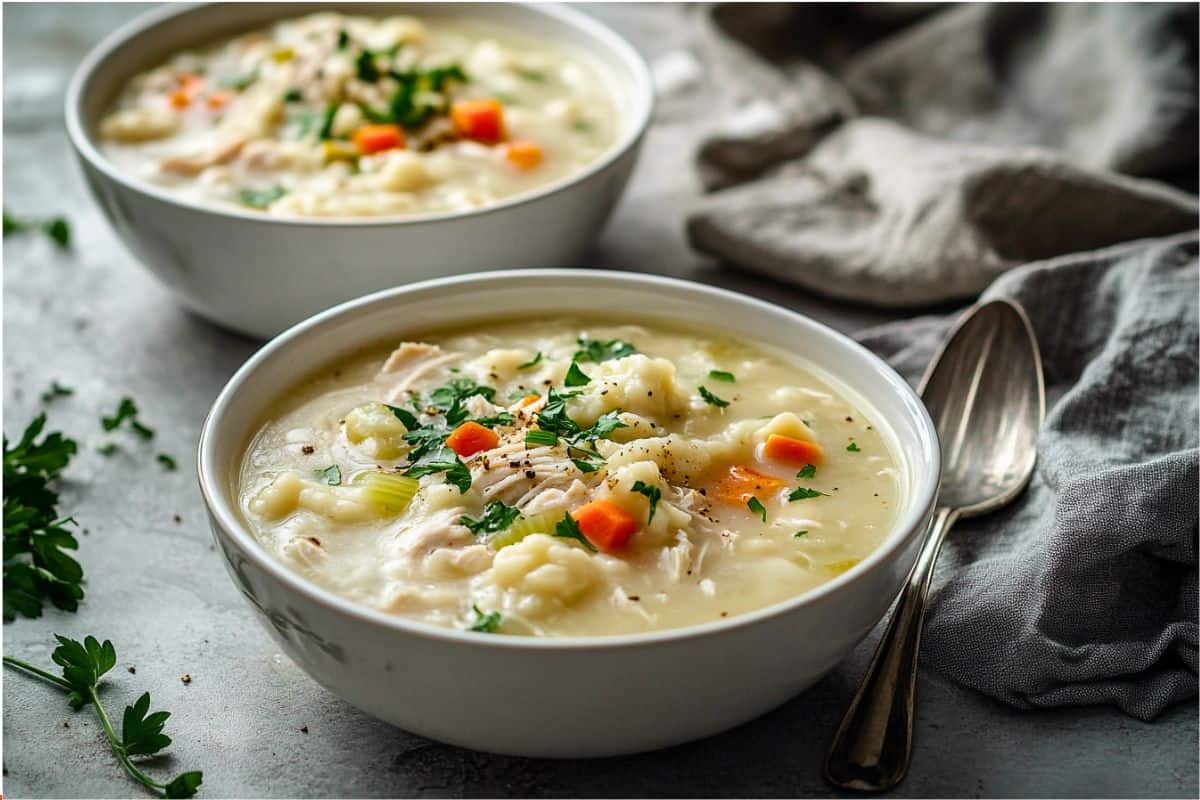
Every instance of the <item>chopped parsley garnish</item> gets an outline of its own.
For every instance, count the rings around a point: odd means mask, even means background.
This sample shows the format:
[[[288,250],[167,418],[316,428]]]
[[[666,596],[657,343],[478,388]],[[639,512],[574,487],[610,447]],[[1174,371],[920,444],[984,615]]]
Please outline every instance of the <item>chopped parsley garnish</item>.
[[[150,694],[144,692],[132,706],[126,706],[122,718],[122,731],[118,736],[102,706],[98,690],[100,679],[116,665],[117,655],[111,641],[105,640],[102,645],[94,636],[88,636],[81,642],[57,635],[58,646],[51,655],[51,660],[62,668],[62,678],[20,660],[4,655],[4,662],[67,693],[67,704],[76,711],[92,703],[112,751],[129,775],[157,796],[167,798],[186,798],[194,796],[202,781],[202,773],[198,771],[184,772],[165,784],[156,781],[143,771],[133,758],[139,756],[155,756],[170,745],[172,739],[162,732],[170,713],[165,711],[150,712]]]
[[[578,442],[589,442],[601,439],[608,439],[616,429],[627,427],[619,418],[619,411],[614,410],[606,413],[599,417],[593,425],[583,430],[575,437]]]
[[[473,421],[485,427],[492,428],[498,426],[506,426],[515,424],[515,416],[506,411],[501,411],[492,416],[476,418]]]
[[[491,501],[485,507],[484,512],[480,519],[476,520],[468,516],[461,517],[459,522],[466,527],[476,536],[502,531],[511,526],[519,515],[519,510],[513,506],[508,506],[500,501]]]
[[[547,396],[547,400],[542,409],[537,413],[536,418],[539,426],[544,430],[552,431],[561,436],[571,436],[580,432],[580,426],[566,414],[566,401],[571,398],[577,396],[580,392],[559,392],[551,386]]]
[[[40,617],[45,601],[66,611],[75,611],[84,594],[82,587],[83,571],[80,565],[64,551],[77,549],[78,543],[67,527],[74,520],[60,516],[57,508],[58,494],[55,487],[60,475],[77,451],[77,443],[58,432],[48,433],[38,442],[47,420],[41,413],[29,423],[19,441],[11,448],[6,436],[3,440],[3,619],[10,622],[18,613],[30,617]]]
[[[331,466],[321,469],[315,471],[315,477],[317,481],[333,486],[341,485],[342,481],[342,475],[340,469],[336,464]]]
[[[469,631],[485,633],[496,633],[502,623],[502,615],[498,612],[492,612],[485,614],[474,604],[472,608],[475,615],[475,619],[472,625],[468,629]]]
[[[74,394],[74,389],[59,384],[57,380],[53,380],[49,389],[41,394],[41,401],[45,404],[51,402],[54,398],[70,396]]]
[[[124,422],[128,421],[130,430],[144,440],[149,440],[155,437],[155,431],[138,420],[139,412],[135,402],[129,396],[121,398],[114,415],[102,417],[101,422],[103,429],[110,432],[119,428]]]
[[[857,443],[852,442],[845,448],[849,452],[862,452],[857,444]]]
[[[572,361],[564,378],[564,385],[568,387],[573,387],[584,386],[591,382],[591,378],[586,374],[582,370],[575,361]]]
[[[710,370],[708,374],[709,378],[723,382],[734,383],[736,380],[735,376],[731,373],[726,371]]]
[[[343,50],[347,48],[350,40],[347,31],[343,29],[338,31],[337,40],[337,50]]]
[[[479,385],[469,378],[457,378],[429,393],[426,399],[427,406],[440,412],[446,419],[447,426],[456,426],[466,420],[469,414],[463,403],[471,397],[478,395],[491,402],[496,392],[493,388]]]
[[[574,518],[570,514],[566,514],[556,525],[553,535],[554,537],[572,539],[579,541],[589,551],[596,552],[596,548],[592,544],[583,534]]]
[[[805,499],[810,499],[825,495],[825,493],[804,487],[798,487],[788,495],[788,500],[792,502]]]
[[[118,445],[114,443],[109,442],[96,447],[96,451],[101,455],[105,457],[110,457],[119,451]]]
[[[52,240],[58,249],[65,250],[71,249],[71,229],[70,224],[64,217],[58,216],[42,220],[20,219],[12,216],[4,209],[3,214],[3,235],[6,239],[9,235],[23,233],[29,231],[40,231]]]
[[[551,431],[531,429],[525,432],[525,444],[528,446],[553,446],[558,444],[559,440],[558,435]]]
[[[649,485],[640,480],[636,480],[631,489],[646,496],[649,501],[649,509],[647,523],[648,524],[652,521],[656,511],[656,507],[661,497],[661,489],[656,485]]]
[[[571,458],[572,462],[582,473],[590,473],[599,469],[599,464],[591,462],[587,460],[578,458]]]
[[[589,361],[598,363],[630,356],[639,352],[632,344],[616,339],[605,341],[580,338],[576,341],[581,349],[574,354],[573,361]]]
[[[794,533],[794,538],[801,538],[809,534],[809,530],[801,530]]]
[[[544,83],[546,80],[546,76],[544,72],[534,69],[517,69],[516,72],[521,78],[528,81],[538,83]]]
[[[753,513],[759,516],[764,523],[767,522],[767,511],[763,504],[759,501],[757,497],[751,497],[747,503],[748,509]]]
[[[385,404],[388,409],[399,419],[408,431],[412,431],[420,427],[416,415],[404,408]]]
[[[700,395],[707,403],[716,407],[724,408],[730,405],[729,401],[723,399],[710,392],[705,386],[701,385],[698,389]]]
[[[393,123],[409,129],[421,126],[433,116],[448,113],[449,103],[443,93],[451,81],[466,82],[469,78],[459,65],[448,65],[424,70],[403,71],[389,70],[387,74],[396,81],[398,85],[389,102],[387,109],[382,111],[360,103],[362,112],[372,123]]]
[[[812,464],[806,464],[803,468],[796,473],[796,479],[810,479],[815,477],[817,470],[816,466]]]
[[[522,370],[529,369],[539,364],[543,358],[543,353],[539,350],[531,361],[530,360],[517,366],[517,369]]]
[[[332,133],[334,118],[337,112],[339,105],[335,102],[329,102],[321,118],[321,124],[317,134],[318,140],[327,140],[332,138]]]
[[[358,79],[362,81],[372,83],[378,80],[381,74],[375,63],[375,54],[368,50],[363,50],[356,59],[355,64]]]
[[[160,453],[156,456],[156,460],[166,471],[177,471],[177,462],[173,457],[165,453]]]
[[[454,451],[442,446],[435,451],[431,451],[424,454],[406,470],[406,474],[415,478],[430,474],[443,473],[447,482],[455,486],[464,494],[471,488],[472,478],[469,470]]]
[[[257,70],[238,76],[232,76],[220,79],[217,83],[220,88],[231,89],[238,91],[243,91],[258,80],[259,76]]]
[[[285,103],[298,102],[302,99],[302,93],[300,89],[294,87],[289,89],[283,94],[282,98]]]
[[[280,186],[275,186],[269,189],[261,190],[246,188],[240,190],[238,196],[241,203],[245,206],[261,210],[268,208],[271,204],[285,195],[287,190]]]

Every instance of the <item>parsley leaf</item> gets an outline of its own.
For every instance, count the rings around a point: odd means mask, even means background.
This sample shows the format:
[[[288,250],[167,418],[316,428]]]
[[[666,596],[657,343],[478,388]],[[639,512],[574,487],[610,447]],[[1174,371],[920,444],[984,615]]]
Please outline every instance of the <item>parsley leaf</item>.
[[[118,452],[119,448],[117,444],[110,442],[108,442],[96,447],[96,452],[105,457],[110,457]]]
[[[815,477],[817,469],[815,465],[811,464],[806,464],[801,470],[796,473],[796,479],[810,479]]]
[[[753,513],[759,515],[764,523],[767,521],[767,511],[761,502],[755,497],[751,497],[747,503],[747,508]]]
[[[529,369],[539,364],[543,358],[543,352],[538,351],[533,359],[517,366],[517,369],[522,370]]]
[[[285,189],[278,185],[269,189],[261,190],[246,188],[239,191],[239,200],[243,205],[260,210],[266,209],[274,202],[287,194]]]
[[[70,396],[74,394],[74,389],[61,385],[57,380],[53,380],[49,389],[42,393],[40,398],[43,404],[47,404],[56,398]]]
[[[6,239],[9,235],[23,233],[29,231],[40,231],[53,241],[57,248],[61,250],[71,250],[72,240],[70,223],[63,217],[58,216],[42,220],[21,219],[12,216],[4,209],[3,216],[3,235]]]
[[[584,386],[591,382],[591,378],[585,374],[575,361],[572,361],[564,378],[564,385],[568,387],[573,387]]]
[[[556,525],[555,529],[552,535],[555,537],[573,539],[580,542],[589,551],[596,552],[596,547],[584,536],[577,523],[570,514],[566,514]]]
[[[851,442],[845,449],[849,452],[862,452],[856,442]]]
[[[88,636],[81,642],[57,635],[58,644],[51,656],[53,662],[62,668],[62,678],[21,660],[5,655],[3,662],[66,692],[70,708],[78,710],[89,703],[93,705],[110,747],[129,776],[161,798],[188,798],[195,794],[202,782],[202,772],[196,771],[182,773],[167,783],[160,783],[144,772],[133,760],[133,756],[146,756],[160,753],[171,744],[171,738],[162,732],[170,712],[160,711],[150,713],[150,693],[143,693],[133,705],[124,709],[121,734],[117,734],[102,706],[98,691],[100,679],[114,668],[117,658],[114,646],[106,639],[102,644],[93,636]]]
[[[475,615],[475,619],[472,625],[468,629],[469,631],[486,633],[496,633],[502,623],[502,618],[499,612],[491,612],[485,615],[476,605],[472,605],[472,609]]]
[[[794,538],[800,538],[809,534],[809,530],[800,530],[794,534]]]
[[[459,488],[461,493],[465,493],[470,489],[472,482],[470,471],[454,451],[443,446],[434,451],[428,452],[406,470],[406,474],[415,477],[439,473],[445,473],[446,481]]]
[[[335,102],[329,102],[321,118],[321,124],[318,130],[317,136],[318,140],[327,140],[332,138],[332,133],[334,118],[340,105]]]
[[[551,386],[548,393],[546,402],[536,416],[539,427],[565,437],[580,433],[580,426],[566,414],[565,408],[567,399],[577,396],[579,392],[569,392],[561,393]]]
[[[649,501],[649,509],[647,523],[648,524],[652,521],[655,514],[657,504],[661,498],[661,489],[656,485],[649,485],[640,480],[636,480],[631,489],[646,496]]]
[[[364,82],[373,83],[378,80],[381,74],[375,63],[375,54],[368,50],[363,50],[356,59],[355,64],[358,79]]]
[[[502,411],[492,416],[476,418],[473,421],[485,427],[491,428],[498,426],[510,426],[515,424],[515,417],[510,412]]]
[[[295,87],[292,87],[285,91],[282,97],[283,102],[287,103],[298,102],[302,99],[302,93],[300,89]]]
[[[323,469],[315,470],[315,477],[318,482],[334,486],[341,485],[342,481],[342,475],[340,469],[337,465],[332,465]]]
[[[575,443],[594,441],[600,439],[608,439],[616,429],[627,427],[627,425],[619,419],[619,411],[615,410],[606,413],[599,417],[593,425],[579,432],[575,437]]]
[[[616,339],[604,341],[579,338],[577,342],[581,349],[574,354],[573,361],[590,361],[598,363],[626,357],[640,352],[632,344]]]
[[[468,516],[461,517],[459,522],[466,527],[476,536],[489,533],[494,533],[510,527],[519,515],[519,510],[514,506],[508,506],[500,501],[492,501],[485,506],[484,512],[480,519],[476,520]]]
[[[733,383],[736,381],[735,376],[731,373],[726,371],[712,370],[708,373],[708,377],[712,379],[724,382]]]
[[[28,617],[40,617],[46,600],[62,610],[75,611],[84,595],[82,566],[63,551],[78,549],[78,543],[67,527],[73,520],[59,516],[57,491],[52,487],[77,451],[77,443],[57,431],[41,436],[47,419],[42,413],[28,425],[19,441],[11,447],[6,436],[3,441],[3,619],[10,622],[18,613]]]
[[[177,471],[177,462],[173,457],[165,453],[159,453],[156,457],[156,461],[167,471]]]
[[[117,408],[113,415],[102,417],[101,422],[103,430],[110,432],[119,428],[124,422],[128,421],[130,430],[136,435],[144,440],[149,440],[155,437],[155,430],[140,422],[138,407],[131,397],[126,396],[121,399]]]
[[[404,408],[385,404],[395,417],[400,420],[408,432],[414,431],[420,427],[416,415]]]
[[[803,487],[798,487],[788,495],[788,500],[792,502],[805,499],[810,499],[825,495],[825,493],[815,490]]]
[[[553,446],[558,444],[559,438],[554,432],[550,431],[532,429],[526,431],[525,438],[525,444],[528,446]]]
[[[705,386],[701,385],[698,387],[699,395],[709,404],[721,408],[726,407],[730,405],[729,401],[723,399],[710,392]]]

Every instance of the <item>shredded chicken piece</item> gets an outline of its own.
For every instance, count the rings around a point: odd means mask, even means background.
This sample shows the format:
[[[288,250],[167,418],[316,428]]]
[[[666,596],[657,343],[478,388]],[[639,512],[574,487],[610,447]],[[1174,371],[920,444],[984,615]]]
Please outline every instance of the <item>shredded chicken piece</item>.
[[[237,157],[249,140],[246,136],[230,138],[209,151],[194,154],[174,156],[166,158],[160,163],[160,168],[164,171],[187,176],[196,175],[212,166],[228,163]]]
[[[548,446],[528,448],[522,438],[510,438],[498,447],[473,456],[467,463],[472,471],[472,485],[487,501],[500,500],[507,504],[523,507],[541,493],[553,489],[566,491],[581,473],[560,448]]]
[[[429,515],[409,521],[397,530],[394,536],[395,552],[400,553],[419,554],[431,552],[439,548],[448,547],[473,541],[470,531],[459,523],[466,510],[460,507],[439,510]]]
[[[403,342],[390,355],[380,370],[380,377],[394,382],[388,393],[388,401],[394,403],[404,398],[415,382],[427,376],[434,370],[447,364],[457,358],[457,354],[447,353],[437,346],[419,342]]]

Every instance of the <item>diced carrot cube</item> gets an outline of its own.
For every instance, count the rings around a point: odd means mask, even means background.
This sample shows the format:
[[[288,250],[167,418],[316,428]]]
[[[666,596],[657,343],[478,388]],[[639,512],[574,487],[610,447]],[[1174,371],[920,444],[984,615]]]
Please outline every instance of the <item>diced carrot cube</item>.
[[[783,489],[786,485],[782,480],[761,474],[744,466],[734,465],[728,471],[709,491],[708,495],[729,505],[744,506],[751,498],[756,497],[761,501],[766,497]]]
[[[490,98],[455,101],[450,107],[450,118],[456,132],[459,136],[486,144],[495,144],[504,140],[506,136],[503,115],[503,109],[500,101]]]
[[[192,94],[186,90],[181,88],[172,91],[168,96],[169,101],[172,106],[177,109],[187,108],[192,102]]]
[[[402,147],[405,143],[404,133],[398,125],[390,124],[379,124],[375,125],[365,125],[354,132],[352,139],[354,143],[362,153],[369,154]]]
[[[461,457],[466,457],[478,452],[495,448],[499,442],[499,436],[493,431],[473,421],[467,421],[460,425],[446,440],[446,445]]]
[[[769,459],[797,465],[811,464],[815,465],[819,464],[823,456],[823,452],[820,446],[812,442],[780,434],[770,434],[763,448],[763,456]]]
[[[206,99],[206,105],[209,109],[216,110],[223,108],[229,104],[233,97],[233,93],[227,90],[220,90],[210,94]]]
[[[627,543],[631,535],[639,529],[638,521],[629,513],[611,501],[600,499],[585,504],[571,513],[581,532],[591,543],[599,549],[610,552],[623,548]]]
[[[537,167],[543,159],[542,149],[535,143],[527,141],[515,141],[505,145],[505,159],[520,170],[528,170]]]

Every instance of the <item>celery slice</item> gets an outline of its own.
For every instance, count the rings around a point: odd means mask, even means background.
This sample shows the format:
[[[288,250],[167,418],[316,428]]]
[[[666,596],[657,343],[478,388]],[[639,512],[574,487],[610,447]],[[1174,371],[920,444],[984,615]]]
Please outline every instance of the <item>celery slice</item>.
[[[419,487],[419,482],[415,478],[395,473],[387,473],[375,470],[357,474],[351,482],[362,487],[364,499],[383,516],[395,516],[404,511],[411,502]]]
[[[546,511],[528,517],[522,516],[507,529],[497,534],[490,539],[489,543],[494,549],[498,550],[518,542],[527,536],[536,533],[552,534],[558,521],[562,519],[563,515],[562,511]]]

